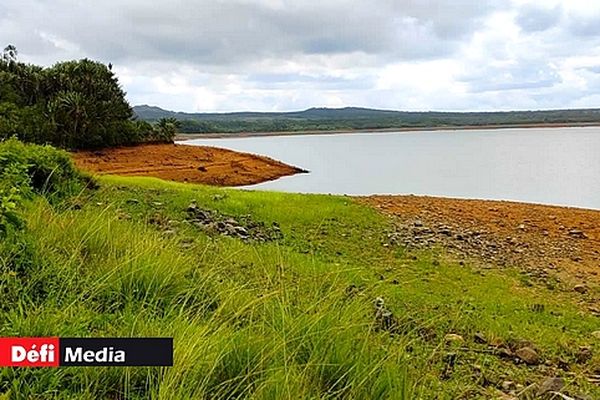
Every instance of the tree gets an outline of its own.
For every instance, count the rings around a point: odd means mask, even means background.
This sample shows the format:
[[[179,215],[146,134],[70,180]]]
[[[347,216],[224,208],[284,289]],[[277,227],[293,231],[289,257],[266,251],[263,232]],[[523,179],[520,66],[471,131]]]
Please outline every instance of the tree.
[[[85,59],[84,60],[59,63],[48,69],[45,74],[45,86],[44,90],[48,95],[48,117],[56,124],[58,135],[56,140],[60,145],[68,147],[94,147],[111,146],[126,142],[127,138],[122,137],[128,130],[124,126],[129,122],[133,115],[132,109],[125,99],[125,94],[113,72],[108,69],[104,64]]]
[[[95,148],[152,141],[172,141],[180,123],[174,119],[167,119],[154,126],[133,119],[133,111],[125,98],[125,94],[110,66],[86,59],[58,63],[51,67],[47,68],[17,62],[17,49],[10,44],[0,55],[0,140],[15,136],[22,140],[43,144],[48,143],[69,149],[86,148]]]
[[[176,118],[171,117],[167,118],[162,118],[158,120],[155,126],[156,134],[156,139],[159,141],[164,141],[169,142],[173,140],[178,130],[181,126],[181,123]]]
[[[15,46],[11,44],[10,44],[6,47],[5,47],[2,53],[1,60],[5,63],[9,64],[18,62],[18,52]]]

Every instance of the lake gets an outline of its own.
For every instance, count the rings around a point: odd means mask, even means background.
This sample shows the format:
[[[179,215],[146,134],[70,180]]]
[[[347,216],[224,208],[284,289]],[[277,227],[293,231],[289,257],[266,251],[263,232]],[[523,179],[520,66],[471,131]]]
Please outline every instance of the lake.
[[[509,200],[600,209],[600,127],[578,128],[547,128],[392,132],[254,137],[219,139],[199,139],[184,142],[193,145],[206,145],[265,155],[306,169],[311,172],[251,186],[251,188],[277,191],[358,195],[379,194],[413,194],[465,198]]]

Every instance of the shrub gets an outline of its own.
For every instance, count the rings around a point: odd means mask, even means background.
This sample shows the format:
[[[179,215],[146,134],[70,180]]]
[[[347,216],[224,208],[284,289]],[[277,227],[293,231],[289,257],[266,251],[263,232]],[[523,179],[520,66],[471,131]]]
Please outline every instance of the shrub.
[[[91,178],[83,174],[76,169],[68,153],[49,146],[43,146],[23,143],[15,139],[10,139],[0,143],[0,189],[7,193],[9,189],[16,188],[22,195],[29,196],[35,193],[47,195],[51,198],[62,198],[66,196],[76,194],[92,183]]]
[[[13,187],[6,192],[4,189],[0,189],[0,236],[4,236],[11,228],[19,228],[22,224],[22,220],[17,212],[17,207],[21,201],[21,197],[18,188]]]

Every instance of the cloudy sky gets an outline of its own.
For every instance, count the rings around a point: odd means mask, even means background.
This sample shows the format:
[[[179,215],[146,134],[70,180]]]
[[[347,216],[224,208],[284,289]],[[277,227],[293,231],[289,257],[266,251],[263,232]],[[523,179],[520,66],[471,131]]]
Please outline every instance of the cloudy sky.
[[[60,60],[90,58],[113,64],[132,104],[149,104],[182,111],[297,110],[315,106],[356,106],[408,110],[495,110],[600,107],[600,2],[596,0],[320,0],[175,0],[169,1],[125,0],[82,1],[68,0],[1,0],[0,5],[0,39],[17,46],[21,61],[49,65]]]

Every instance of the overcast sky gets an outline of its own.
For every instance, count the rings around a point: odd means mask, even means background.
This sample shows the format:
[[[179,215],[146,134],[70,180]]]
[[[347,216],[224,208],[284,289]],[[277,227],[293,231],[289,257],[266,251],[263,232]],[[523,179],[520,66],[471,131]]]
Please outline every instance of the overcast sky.
[[[336,107],[355,106],[407,110],[496,110],[600,107],[600,0],[445,0],[234,0],[177,0],[169,1],[127,0],[79,1],[71,0],[1,0],[0,5],[0,39],[17,46],[21,61],[49,65],[61,60],[90,58],[113,64],[131,104],[147,104],[183,111],[298,110],[318,106]]]

